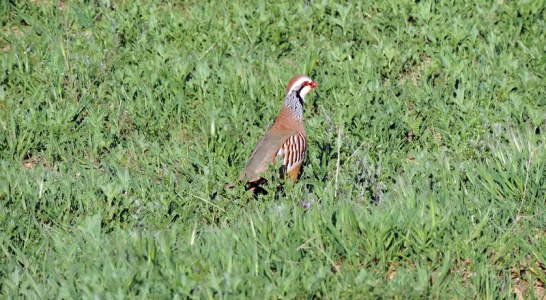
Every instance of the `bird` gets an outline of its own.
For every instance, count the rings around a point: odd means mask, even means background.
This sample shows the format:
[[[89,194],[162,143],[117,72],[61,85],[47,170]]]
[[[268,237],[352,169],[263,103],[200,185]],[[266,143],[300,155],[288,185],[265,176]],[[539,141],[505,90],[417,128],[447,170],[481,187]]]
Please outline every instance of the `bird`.
[[[307,76],[299,74],[291,78],[287,85],[285,93],[284,104],[281,109],[274,122],[263,135],[254,149],[245,167],[240,175],[239,181],[246,182],[246,189],[254,191],[256,193],[266,191],[260,186],[268,181],[259,175],[267,170],[269,164],[275,164],[279,158],[282,162],[279,172],[279,177],[283,179],[287,177],[291,182],[296,182],[305,157],[308,144],[303,119],[303,112],[304,100],[307,94],[313,89],[317,88],[318,84]]]

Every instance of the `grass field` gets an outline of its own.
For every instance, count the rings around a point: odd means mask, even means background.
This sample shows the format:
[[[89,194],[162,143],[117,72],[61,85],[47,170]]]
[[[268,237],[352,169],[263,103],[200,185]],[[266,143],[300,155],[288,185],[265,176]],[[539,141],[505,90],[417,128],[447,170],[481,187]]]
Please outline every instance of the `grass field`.
[[[0,1],[0,296],[10,298],[103,298],[316,299],[371,298],[544,299],[546,292],[546,1],[376,1],[335,3],[331,1],[280,1],[276,4],[209,1],[44,1]],[[321,85],[306,98],[305,121],[310,145],[301,179],[276,200],[273,192],[256,200],[241,187],[225,191],[224,185],[235,180],[257,141],[279,111],[286,82],[296,73],[306,73]]]

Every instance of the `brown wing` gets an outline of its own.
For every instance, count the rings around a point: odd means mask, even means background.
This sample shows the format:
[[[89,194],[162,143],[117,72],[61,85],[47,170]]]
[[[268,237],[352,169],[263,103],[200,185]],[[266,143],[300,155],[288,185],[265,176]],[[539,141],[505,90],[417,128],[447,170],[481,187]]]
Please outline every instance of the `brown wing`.
[[[259,141],[240,177],[241,182],[246,180],[252,182],[260,179],[259,173],[261,173],[267,170],[268,164],[273,163],[281,147],[290,137],[298,133],[294,131],[271,131],[271,129],[266,132],[266,133]]]

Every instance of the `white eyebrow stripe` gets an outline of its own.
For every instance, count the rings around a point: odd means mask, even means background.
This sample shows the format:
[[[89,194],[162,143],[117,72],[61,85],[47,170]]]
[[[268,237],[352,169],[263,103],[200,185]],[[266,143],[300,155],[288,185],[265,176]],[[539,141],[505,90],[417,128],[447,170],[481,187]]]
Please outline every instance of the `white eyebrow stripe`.
[[[303,76],[294,82],[289,88],[287,94],[288,94],[294,90],[296,88],[300,86],[306,81],[311,81],[311,79],[307,77]]]

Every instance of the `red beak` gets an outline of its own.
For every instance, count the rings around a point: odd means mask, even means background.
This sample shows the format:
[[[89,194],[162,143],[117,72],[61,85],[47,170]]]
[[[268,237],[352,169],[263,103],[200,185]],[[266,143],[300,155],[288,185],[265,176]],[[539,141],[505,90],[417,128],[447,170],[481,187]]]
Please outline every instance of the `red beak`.
[[[318,86],[319,85],[315,82],[313,81],[308,85],[312,88],[317,88]]]

